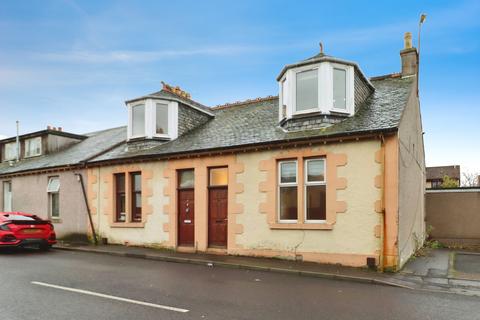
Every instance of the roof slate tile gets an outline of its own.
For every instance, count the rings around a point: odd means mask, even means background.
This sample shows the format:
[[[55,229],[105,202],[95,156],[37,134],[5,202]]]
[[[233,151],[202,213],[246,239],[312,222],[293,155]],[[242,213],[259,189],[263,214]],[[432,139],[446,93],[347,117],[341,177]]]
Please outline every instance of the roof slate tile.
[[[316,137],[325,137],[337,135],[382,131],[398,128],[401,117],[408,100],[413,82],[413,78],[384,78],[384,79],[372,81],[376,90],[359,109],[355,115],[326,128],[291,132],[286,132],[278,126],[278,98],[269,99],[241,104],[237,104],[225,108],[209,109],[215,114],[215,118],[174,140],[147,150],[129,151],[126,144],[113,149],[91,160],[93,162],[136,157],[158,156],[213,149],[217,149],[283,141],[293,139],[306,139]]]
[[[93,157],[126,140],[126,127],[119,127],[86,134],[87,138],[80,142],[74,144],[58,152],[31,158],[23,159],[17,163],[13,162],[12,167],[8,161],[0,163],[0,175],[4,175],[26,171],[59,167],[76,165]]]

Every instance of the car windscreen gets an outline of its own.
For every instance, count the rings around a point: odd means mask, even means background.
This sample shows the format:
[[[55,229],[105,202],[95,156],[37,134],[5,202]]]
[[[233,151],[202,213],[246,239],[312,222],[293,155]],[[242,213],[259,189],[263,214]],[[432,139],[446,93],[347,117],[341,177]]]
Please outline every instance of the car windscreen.
[[[13,214],[4,214],[4,217],[9,220],[12,221],[36,221],[39,220],[34,217],[21,215]]]

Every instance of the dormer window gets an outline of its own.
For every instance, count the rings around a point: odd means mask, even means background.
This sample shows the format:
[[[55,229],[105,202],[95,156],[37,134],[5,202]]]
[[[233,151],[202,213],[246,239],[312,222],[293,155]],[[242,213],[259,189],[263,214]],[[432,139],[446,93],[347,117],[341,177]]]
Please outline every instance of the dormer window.
[[[287,66],[278,80],[279,84],[281,105],[279,110],[280,120],[285,119],[289,119],[297,115],[312,114],[328,115],[332,114],[349,116],[354,114],[354,66],[347,63],[344,64],[332,59],[330,60],[326,59],[321,61],[309,62],[299,66],[297,65]]]
[[[333,108],[345,110],[347,106],[347,89],[346,91],[347,85],[347,75],[346,77],[347,71],[342,68],[334,68],[333,71]]]
[[[16,142],[12,142],[4,145],[4,161],[8,161],[15,160],[17,157],[17,146]]]
[[[168,118],[169,120],[168,113],[168,104],[162,103],[156,103],[156,111],[155,109],[156,117],[156,134],[159,135],[163,135],[168,136]]]
[[[313,69],[296,73],[296,111],[301,112],[313,109],[318,109],[319,98],[318,93],[319,88],[318,83],[318,69]]]
[[[25,157],[31,157],[40,156],[42,152],[42,138],[40,137],[36,137],[34,138],[26,139],[25,142]]]
[[[178,126],[178,102],[172,101],[149,98],[126,104],[129,109],[129,117],[128,140],[140,138],[153,139],[157,138],[162,139],[173,139],[177,138]]]
[[[139,104],[131,107],[132,112],[131,110],[132,116],[131,114],[132,122],[131,120],[132,126],[132,137],[141,137],[145,136],[145,105],[143,104]]]
[[[148,147],[163,143],[167,140],[173,140],[198,126],[203,124],[215,116],[209,109],[209,108],[191,99],[190,94],[182,90],[177,86],[172,86],[162,82],[163,87],[161,91],[134,99],[126,101],[126,105],[128,109],[129,120],[127,134],[127,141],[133,140],[135,141],[148,139],[158,141],[150,141],[147,143],[134,143],[130,144],[131,148],[141,147],[139,148]]]

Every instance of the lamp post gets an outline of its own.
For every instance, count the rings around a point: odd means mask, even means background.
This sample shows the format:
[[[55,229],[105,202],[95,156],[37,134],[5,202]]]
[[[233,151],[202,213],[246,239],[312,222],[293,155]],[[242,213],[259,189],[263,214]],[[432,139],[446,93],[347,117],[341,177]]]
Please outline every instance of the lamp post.
[[[420,44],[421,28],[426,18],[426,14],[421,14],[419,22],[418,37],[418,54],[417,52],[418,57],[417,62],[417,98],[419,95],[419,77],[420,59]]]

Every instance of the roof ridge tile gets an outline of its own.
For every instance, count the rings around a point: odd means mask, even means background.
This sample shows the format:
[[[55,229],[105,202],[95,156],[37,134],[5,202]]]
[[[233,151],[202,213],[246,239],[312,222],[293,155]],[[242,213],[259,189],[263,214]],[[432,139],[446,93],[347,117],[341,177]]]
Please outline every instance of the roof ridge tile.
[[[241,101],[237,101],[235,102],[218,105],[210,108],[214,110],[224,109],[236,106],[245,105],[265,101],[274,100],[278,98],[278,95],[268,95],[270,96],[262,97],[258,97],[253,99],[249,99]]]

